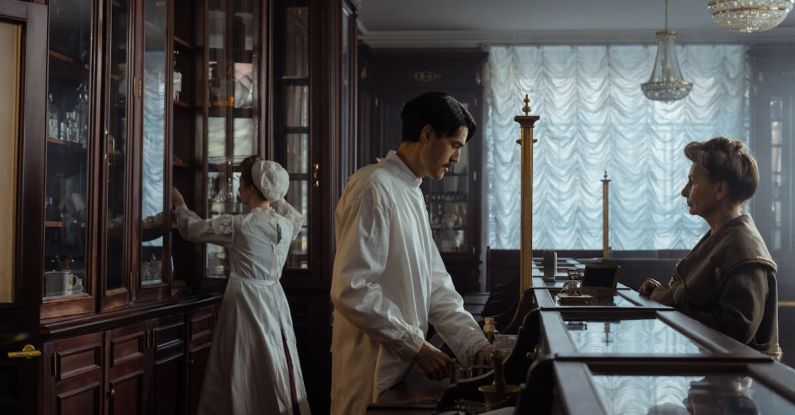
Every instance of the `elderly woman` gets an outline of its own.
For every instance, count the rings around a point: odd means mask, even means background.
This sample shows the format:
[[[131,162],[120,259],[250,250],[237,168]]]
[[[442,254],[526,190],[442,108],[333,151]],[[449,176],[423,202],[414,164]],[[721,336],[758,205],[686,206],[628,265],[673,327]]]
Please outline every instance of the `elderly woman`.
[[[180,192],[174,188],[174,202],[177,225],[182,237],[191,241],[217,244],[225,247],[229,255],[231,271],[218,317],[198,410],[199,414],[291,414],[310,413],[298,358],[289,307],[283,290],[279,282],[291,242],[296,238],[301,228],[303,216],[283,200],[289,184],[289,174],[276,162],[260,160],[253,155],[242,162],[239,192],[239,198],[249,209],[249,213],[238,215],[222,215],[211,220],[204,220],[188,209]]]
[[[686,184],[681,193],[686,199],[690,214],[701,216],[711,227],[687,256],[678,262],[668,285],[664,286],[654,279],[646,279],[639,290],[641,294],[668,305],[708,326],[758,350],[776,357],[781,355],[778,339],[776,265],[750,216],[742,212],[742,205],[753,196],[758,184],[759,178],[756,162],[741,142],[718,137],[705,142],[692,142],[685,147],[685,155],[693,163]]]

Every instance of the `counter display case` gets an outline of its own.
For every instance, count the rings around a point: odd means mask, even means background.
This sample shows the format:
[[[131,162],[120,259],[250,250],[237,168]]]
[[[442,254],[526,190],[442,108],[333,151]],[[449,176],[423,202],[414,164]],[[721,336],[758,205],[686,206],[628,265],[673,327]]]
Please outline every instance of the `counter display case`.
[[[575,414],[587,408],[587,413],[600,414],[644,415],[653,413],[684,414],[716,413],[723,414],[782,414],[795,412],[795,396],[791,386],[795,379],[795,371],[779,363],[733,364],[707,362],[685,366],[670,366],[652,365],[641,371],[628,371],[615,367],[596,366],[582,363],[568,362],[554,362],[554,369],[561,412]]]
[[[717,359],[770,362],[771,358],[733,340],[677,312],[638,309],[630,312],[593,311],[588,313],[569,311],[541,311],[541,325],[545,348],[559,359],[586,360],[608,359],[614,361],[621,359],[628,366],[637,365],[640,359],[656,360],[665,359],[683,361],[692,360]]]

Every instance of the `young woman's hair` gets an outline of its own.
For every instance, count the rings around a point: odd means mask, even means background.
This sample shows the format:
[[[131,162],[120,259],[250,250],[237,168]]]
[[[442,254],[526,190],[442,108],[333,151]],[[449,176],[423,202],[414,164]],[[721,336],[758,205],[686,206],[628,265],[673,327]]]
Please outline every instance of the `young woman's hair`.
[[[472,137],[477,127],[473,117],[467,109],[453,97],[443,92],[429,92],[416,97],[404,105],[401,113],[402,127],[402,141],[418,141],[422,130],[426,125],[430,125],[438,137],[448,137],[456,134],[460,127],[468,127],[466,142]]]
[[[716,137],[704,142],[692,142],[685,146],[684,152],[687,158],[697,165],[703,168],[710,180],[714,182],[724,180],[727,184],[730,198],[736,202],[741,203],[751,198],[757,189],[759,178],[757,163],[754,157],[748,152],[747,148],[742,142],[722,137]]]
[[[262,159],[261,157],[256,155],[252,155],[244,159],[241,164],[241,175],[240,179],[241,185],[245,184],[253,187],[259,197],[263,200],[267,200],[262,193],[257,187],[254,183],[252,175],[252,167],[255,162]]]

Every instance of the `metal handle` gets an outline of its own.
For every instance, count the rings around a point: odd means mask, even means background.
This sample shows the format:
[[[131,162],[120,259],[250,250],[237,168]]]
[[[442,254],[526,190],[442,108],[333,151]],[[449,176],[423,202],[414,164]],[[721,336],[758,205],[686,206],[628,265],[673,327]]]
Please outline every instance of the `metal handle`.
[[[18,359],[23,358],[28,359],[41,356],[41,352],[37,350],[33,345],[26,344],[21,351],[17,352],[7,352],[8,357],[14,359]]]
[[[312,175],[313,179],[313,183],[314,187],[318,187],[320,186],[319,175],[319,163],[314,163],[313,166],[313,171]]]
[[[109,391],[108,390],[108,395],[111,399],[115,396],[116,392],[115,387],[111,387]]]

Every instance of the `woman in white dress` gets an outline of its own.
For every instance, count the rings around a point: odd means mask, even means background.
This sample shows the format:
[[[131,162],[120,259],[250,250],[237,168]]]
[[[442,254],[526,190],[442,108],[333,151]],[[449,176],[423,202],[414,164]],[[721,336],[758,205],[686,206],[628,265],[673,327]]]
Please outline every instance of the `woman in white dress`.
[[[175,215],[180,234],[187,240],[220,245],[227,249],[231,271],[218,317],[198,410],[199,414],[309,414],[309,408],[299,363],[289,306],[279,281],[290,245],[300,231],[303,218],[299,212],[283,200],[289,184],[289,175],[278,163],[251,156],[243,161],[238,196],[249,209],[249,214],[223,215],[206,221],[188,209],[180,192],[174,188]]]

